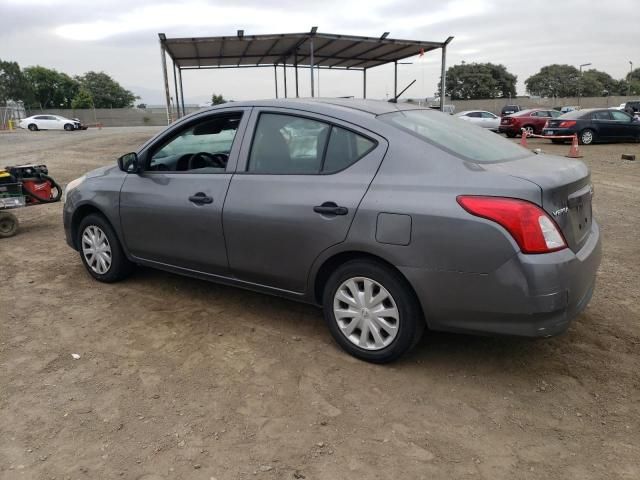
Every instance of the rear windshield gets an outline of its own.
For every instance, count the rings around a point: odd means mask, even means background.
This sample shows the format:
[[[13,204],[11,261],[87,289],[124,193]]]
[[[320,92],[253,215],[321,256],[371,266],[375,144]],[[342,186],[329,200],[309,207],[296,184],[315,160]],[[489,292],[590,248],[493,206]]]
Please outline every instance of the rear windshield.
[[[474,162],[484,163],[499,162],[521,158],[531,155],[529,151],[510,141],[484,128],[471,125],[467,122],[440,112],[424,110],[406,110],[380,115],[379,119],[461,158]]]
[[[579,119],[584,117],[585,118],[589,117],[592,112],[595,112],[592,110],[574,110],[563,114],[560,118],[565,119]]]

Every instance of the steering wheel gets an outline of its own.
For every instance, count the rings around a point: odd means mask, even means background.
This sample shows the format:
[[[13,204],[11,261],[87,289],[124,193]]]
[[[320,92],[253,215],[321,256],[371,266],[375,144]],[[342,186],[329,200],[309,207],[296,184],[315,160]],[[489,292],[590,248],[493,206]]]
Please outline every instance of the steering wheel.
[[[227,158],[222,154],[211,154],[207,152],[199,152],[192,155],[189,159],[188,165],[188,169],[191,170],[198,168],[202,168],[202,165],[198,165],[196,162],[199,160],[204,160],[205,166],[211,166],[221,168],[226,168],[226,162]]]

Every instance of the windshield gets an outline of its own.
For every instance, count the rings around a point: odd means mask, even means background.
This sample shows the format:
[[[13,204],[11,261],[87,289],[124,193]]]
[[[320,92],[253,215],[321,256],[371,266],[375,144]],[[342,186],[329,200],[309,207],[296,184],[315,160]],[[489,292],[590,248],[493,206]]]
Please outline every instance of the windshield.
[[[424,110],[406,110],[380,115],[379,119],[413,135],[450,153],[469,161],[482,163],[497,162],[521,158],[530,155],[529,151],[510,141],[505,139],[497,134],[454,117],[437,112]]]

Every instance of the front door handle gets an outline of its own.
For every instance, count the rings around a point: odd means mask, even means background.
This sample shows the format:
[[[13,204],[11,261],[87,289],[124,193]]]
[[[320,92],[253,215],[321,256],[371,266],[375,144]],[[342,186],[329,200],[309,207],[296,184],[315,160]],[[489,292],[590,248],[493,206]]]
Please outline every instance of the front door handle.
[[[195,204],[201,205],[214,203],[213,202],[213,198],[209,196],[202,192],[199,192],[189,197],[189,201]]]
[[[324,202],[322,205],[313,207],[314,212],[324,215],[348,215],[348,208],[340,206],[333,202]]]

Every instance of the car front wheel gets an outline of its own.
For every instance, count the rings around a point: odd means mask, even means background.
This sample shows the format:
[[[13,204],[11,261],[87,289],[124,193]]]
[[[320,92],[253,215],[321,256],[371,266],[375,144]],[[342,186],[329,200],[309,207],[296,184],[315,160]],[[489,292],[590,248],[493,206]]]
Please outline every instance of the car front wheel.
[[[425,321],[418,302],[411,287],[401,275],[385,265],[366,260],[353,260],[341,265],[330,277],[324,290],[323,301],[324,316],[333,337],[342,348],[356,358],[375,363],[385,363],[393,361],[411,349],[421,338],[425,325]]]
[[[101,214],[90,214],[81,220],[77,232],[77,244],[83,264],[89,273],[96,279],[102,282],[110,283],[125,279],[131,272],[134,266],[127,258],[113,229],[109,223]]]
[[[32,131],[37,131],[38,129],[37,125],[35,124],[29,124],[28,127],[29,130]]]
[[[74,126],[71,124],[65,124],[64,126],[64,130],[67,131],[72,131],[74,130]]]

